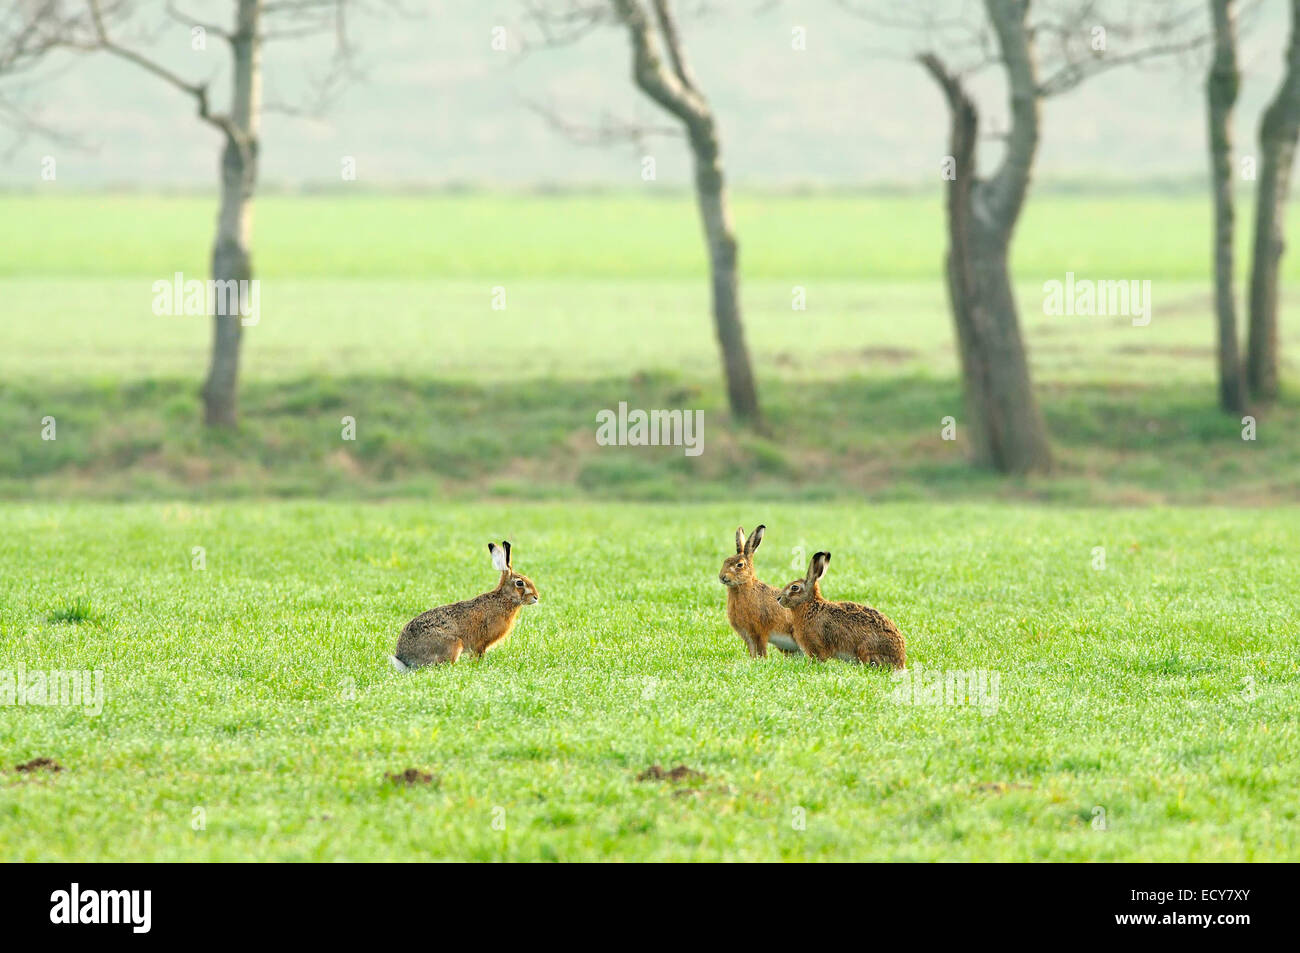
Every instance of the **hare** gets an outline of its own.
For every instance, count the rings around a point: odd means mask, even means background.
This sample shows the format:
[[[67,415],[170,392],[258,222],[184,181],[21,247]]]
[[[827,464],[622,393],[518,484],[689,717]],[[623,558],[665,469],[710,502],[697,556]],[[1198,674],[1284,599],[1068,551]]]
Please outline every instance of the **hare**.
[[[394,655],[388,657],[398,671],[409,671],[427,665],[456,661],[464,650],[480,657],[489,648],[510,634],[521,607],[540,602],[536,588],[531,579],[512,570],[511,544],[506,541],[499,547],[492,543],[488,544],[493,566],[502,573],[497,587],[472,599],[437,607],[425,612],[408,622],[401,632]]]
[[[903,669],[906,663],[905,641],[897,626],[888,618],[873,608],[855,603],[826,601],[820,591],[819,582],[830,560],[830,552],[818,552],[813,555],[805,579],[792,581],[780,592],[779,603],[791,611],[794,640],[806,655],[823,662],[832,656],[845,660]]]
[[[800,651],[793,638],[791,613],[777,603],[778,590],[758,580],[753,565],[753,554],[763,539],[765,526],[761,524],[747,540],[741,526],[736,530],[736,555],[725,558],[718,578],[727,589],[727,613],[730,624],[745,642],[751,657],[766,657],[768,643],[784,652],[796,654]]]

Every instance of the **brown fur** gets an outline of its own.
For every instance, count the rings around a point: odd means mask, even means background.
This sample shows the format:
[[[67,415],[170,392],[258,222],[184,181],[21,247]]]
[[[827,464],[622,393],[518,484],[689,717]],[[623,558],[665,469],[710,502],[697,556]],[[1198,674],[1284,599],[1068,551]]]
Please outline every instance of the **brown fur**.
[[[822,662],[834,656],[864,663],[902,669],[907,663],[904,637],[892,621],[874,608],[850,602],[830,602],[821,595],[819,581],[830,559],[830,553],[814,553],[805,578],[788,583],[779,596],[780,603],[791,610],[794,629],[794,639],[805,654]]]
[[[761,524],[747,540],[742,527],[737,528],[736,538],[737,554],[724,559],[718,579],[727,587],[727,616],[732,627],[745,643],[751,657],[766,657],[768,643],[773,633],[793,637],[793,627],[790,612],[777,603],[778,590],[757,579],[753,564],[753,556],[766,530]]]
[[[409,667],[416,668],[431,664],[454,663],[464,651],[478,657],[510,634],[522,607],[539,601],[536,588],[531,579],[512,570],[509,542],[503,544],[507,562],[496,588],[470,599],[428,610],[408,622],[400,634],[395,653],[396,658]]]

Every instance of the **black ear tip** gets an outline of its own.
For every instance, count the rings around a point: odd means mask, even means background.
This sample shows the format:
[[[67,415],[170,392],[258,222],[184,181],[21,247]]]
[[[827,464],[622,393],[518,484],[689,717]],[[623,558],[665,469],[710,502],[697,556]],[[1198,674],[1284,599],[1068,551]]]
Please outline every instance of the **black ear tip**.
[[[765,531],[766,527],[765,524],[760,524],[757,528],[755,532],[757,533]]]
[[[496,547],[496,543],[490,542],[488,544],[488,548],[490,552],[494,551]]]

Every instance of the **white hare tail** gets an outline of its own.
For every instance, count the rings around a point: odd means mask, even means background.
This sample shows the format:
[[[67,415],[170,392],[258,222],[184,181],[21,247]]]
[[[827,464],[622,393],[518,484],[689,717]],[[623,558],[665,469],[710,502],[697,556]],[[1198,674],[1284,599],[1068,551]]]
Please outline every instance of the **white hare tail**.
[[[393,655],[389,655],[388,658],[396,670],[403,673],[412,671],[412,668]]]

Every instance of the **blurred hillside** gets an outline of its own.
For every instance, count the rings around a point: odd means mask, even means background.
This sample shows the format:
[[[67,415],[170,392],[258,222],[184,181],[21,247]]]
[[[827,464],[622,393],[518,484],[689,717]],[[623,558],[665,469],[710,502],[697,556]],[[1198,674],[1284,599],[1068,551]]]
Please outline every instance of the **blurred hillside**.
[[[356,17],[350,22],[365,79],[349,85],[320,121],[271,112],[265,120],[262,178],[270,186],[341,183],[341,157],[354,156],[360,188],[461,184],[640,186],[640,150],[630,145],[595,147],[574,144],[529,105],[542,104],[576,125],[597,126],[604,117],[664,125],[655,108],[631,89],[626,36],[609,26],[566,48],[519,48],[531,35],[518,3],[445,0],[423,5],[413,16]],[[701,12],[683,3],[685,36],[699,79],[716,107],[726,138],[726,158],[735,183],[751,186],[933,184],[944,149],[946,122],[940,96],[922,70],[907,59],[920,38],[879,29],[826,0],[771,5],[725,0]],[[59,158],[59,187],[211,188],[216,160],[215,133],[194,119],[184,97],[129,64],[97,55],[61,58],[15,92],[43,122],[86,140],[87,152],[29,138],[0,164],[0,187],[38,189],[41,156]],[[1039,179],[1119,183],[1199,179],[1204,173],[1203,61],[1194,56],[1141,69],[1118,69],[1047,105]],[[1244,150],[1254,141],[1258,115],[1281,73],[1282,5],[1266,4],[1242,40],[1244,85],[1236,122]],[[189,29],[167,19],[160,4],[120,39],[157,56],[186,77],[213,78],[218,104],[225,97],[226,52],[215,38],[202,53],[191,49]],[[266,100],[271,104],[300,104],[326,69],[331,42],[325,38],[271,44],[266,53]],[[652,140],[660,184],[681,184],[689,171],[686,151],[676,139]],[[978,82],[989,132],[1000,128],[1001,94],[993,76]],[[490,37],[497,26],[505,26],[511,50],[493,52]],[[229,5],[209,0],[201,14],[216,19]],[[807,50],[791,49],[795,26],[806,30]]]

